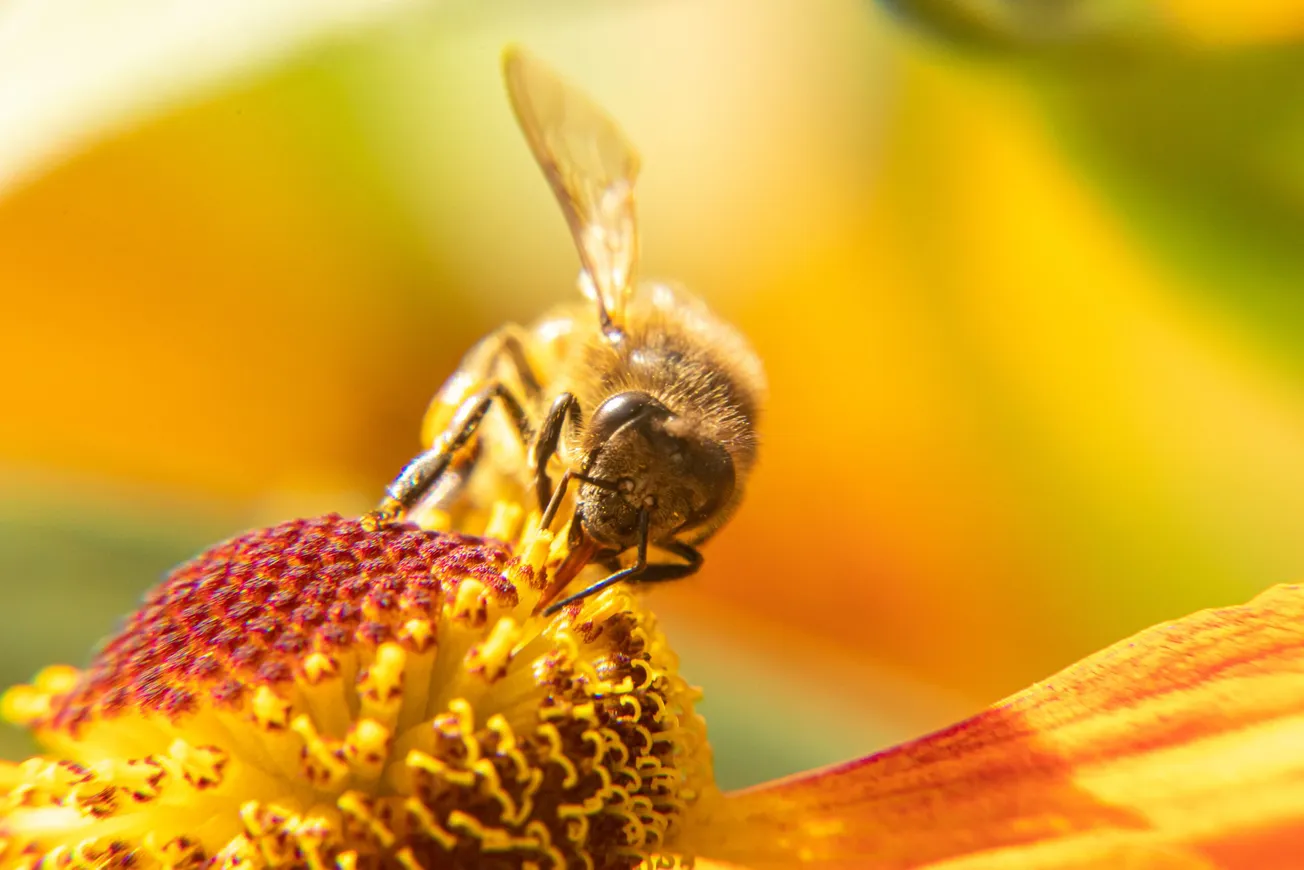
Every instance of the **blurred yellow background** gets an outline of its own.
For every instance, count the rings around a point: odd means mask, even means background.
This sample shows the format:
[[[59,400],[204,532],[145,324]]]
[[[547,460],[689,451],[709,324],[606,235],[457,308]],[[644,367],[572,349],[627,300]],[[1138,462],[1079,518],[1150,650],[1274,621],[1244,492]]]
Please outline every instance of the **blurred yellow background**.
[[[550,194],[515,128],[498,74],[504,43],[518,40],[606,105],[642,152],[643,273],[683,281],[744,329],[766,359],[772,388],[761,461],[743,511],[709,547],[701,575],[652,593],[682,651],[688,676],[703,686],[723,782],[732,786],[866,751],[946,723],[1139,628],[1304,576],[1304,358],[1301,353],[1304,205],[1304,50],[1298,18],[1277,4],[1074,4],[1026,21],[1008,4],[898,3],[895,16],[856,0],[423,5],[154,106],[112,132],[71,142],[0,199],[0,358],[7,372],[0,442],[0,588],[15,625],[0,642],[0,677],[19,681],[48,659],[78,661],[172,562],[244,527],[309,512],[364,510],[413,451],[426,401],[472,341],[507,318],[525,321],[574,291],[575,255]]]

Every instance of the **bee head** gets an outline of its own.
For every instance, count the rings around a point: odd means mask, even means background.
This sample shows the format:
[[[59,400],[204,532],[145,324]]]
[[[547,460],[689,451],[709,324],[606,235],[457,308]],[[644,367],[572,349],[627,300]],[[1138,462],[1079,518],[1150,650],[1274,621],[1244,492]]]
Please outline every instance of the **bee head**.
[[[730,502],[737,482],[733,460],[723,445],[699,432],[686,417],[679,417],[648,393],[632,391],[615,394],[600,405],[589,422],[589,434],[597,445],[590,454],[579,496],[579,518],[586,532],[604,546],[622,550],[638,544],[640,511],[648,511],[650,542],[664,541],[679,533],[710,524]]]

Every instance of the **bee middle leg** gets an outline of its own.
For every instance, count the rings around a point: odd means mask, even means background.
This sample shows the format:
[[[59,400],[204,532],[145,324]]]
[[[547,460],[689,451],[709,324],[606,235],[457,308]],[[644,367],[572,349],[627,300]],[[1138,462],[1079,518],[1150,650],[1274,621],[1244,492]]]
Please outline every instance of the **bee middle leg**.
[[[490,367],[495,366],[505,357],[518,377],[526,394],[531,397],[537,396],[543,389],[538,376],[528,358],[525,347],[524,331],[513,323],[499,329],[498,348],[490,355]]]
[[[529,444],[531,439],[529,419],[520,400],[502,382],[493,382],[470,396],[459,407],[455,417],[460,423],[447,437],[441,437],[433,446],[410,461],[386,489],[386,497],[378,507],[363,517],[364,526],[375,529],[399,519],[425,496],[447,470],[455,454],[473,437],[495,400],[502,406],[523,444]]]

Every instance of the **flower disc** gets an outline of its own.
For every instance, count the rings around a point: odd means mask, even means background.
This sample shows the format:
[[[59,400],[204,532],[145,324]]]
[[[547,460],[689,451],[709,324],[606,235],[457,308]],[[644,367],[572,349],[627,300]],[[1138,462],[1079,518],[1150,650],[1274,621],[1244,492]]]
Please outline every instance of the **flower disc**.
[[[5,696],[5,715],[32,728],[50,755],[0,767],[0,866],[214,865],[235,867],[402,866],[408,867],[631,866],[656,852],[676,834],[684,809],[710,786],[709,758],[700,717],[652,618],[618,588],[548,620],[532,615],[546,581],[551,536],[532,531],[517,549],[495,541],[401,526],[367,531],[359,521],[328,515],[250,532],[214,547],[173,572],[84,671],[54,667]]]

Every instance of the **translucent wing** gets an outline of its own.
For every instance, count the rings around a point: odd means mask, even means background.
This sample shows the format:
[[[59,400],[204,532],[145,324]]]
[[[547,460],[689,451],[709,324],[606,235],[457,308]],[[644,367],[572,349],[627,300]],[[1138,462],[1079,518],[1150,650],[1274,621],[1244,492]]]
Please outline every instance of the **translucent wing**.
[[[560,79],[551,69],[519,48],[511,47],[504,52],[504,75],[516,117],[564,212],[578,250],[582,266],[581,289],[597,303],[604,331],[609,337],[618,338],[623,326],[626,302],[633,285],[638,253],[637,223],[633,189],[639,169],[639,156],[612,119],[586,96]]]

